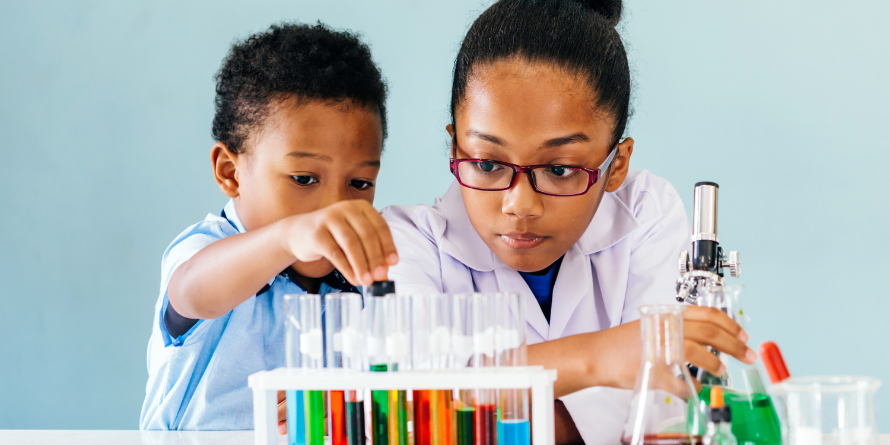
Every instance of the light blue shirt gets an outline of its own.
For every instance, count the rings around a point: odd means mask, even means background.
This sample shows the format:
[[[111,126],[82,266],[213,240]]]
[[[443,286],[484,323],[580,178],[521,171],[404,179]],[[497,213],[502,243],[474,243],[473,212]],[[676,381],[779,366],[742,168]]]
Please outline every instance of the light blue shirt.
[[[166,250],[163,257],[160,293],[156,306],[147,357],[149,377],[140,420],[140,430],[253,430],[252,392],[247,385],[248,374],[285,366],[284,321],[284,295],[306,293],[284,275],[276,275],[269,283],[269,289],[250,298],[231,311],[216,319],[199,321],[186,334],[172,338],[165,329],[164,316],[168,305],[167,286],[175,269],[205,247],[223,238],[245,232],[235,210],[234,202],[230,200],[223,210],[227,218],[211,214],[179,235]],[[338,291],[327,284],[321,284],[320,294]]]

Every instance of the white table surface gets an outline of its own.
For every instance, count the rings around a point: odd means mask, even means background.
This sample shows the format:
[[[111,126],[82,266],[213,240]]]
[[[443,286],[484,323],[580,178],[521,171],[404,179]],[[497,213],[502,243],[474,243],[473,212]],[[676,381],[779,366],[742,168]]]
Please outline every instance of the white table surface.
[[[59,444],[72,445],[88,444],[93,445],[253,445],[253,431],[204,431],[200,432],[186,431],[146,431],[124,430],[0,430],[0,444],[7,445],[55,445]],[[890,445],[890,434],[879,435],[878,445]],[[279,436],[279,444],[286,444],[286,436]]]

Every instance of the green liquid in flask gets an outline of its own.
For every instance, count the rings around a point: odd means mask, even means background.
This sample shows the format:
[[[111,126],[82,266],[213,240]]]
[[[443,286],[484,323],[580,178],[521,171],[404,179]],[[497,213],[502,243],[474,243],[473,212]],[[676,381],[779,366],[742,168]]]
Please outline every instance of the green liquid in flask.
[[[731,430],[740,445],[781,445],[781,429],[775,409],[769,396],[761,393],[745,394],[729,389],[724,389],[724,403],[730,407],[732,417],[731,424]],[[702,405],[698,409],[704,409],[705,402],[710,400],[711,386],[703,386],[699,396]],[[690,409],[694,409],[694,405],[690,404]]]

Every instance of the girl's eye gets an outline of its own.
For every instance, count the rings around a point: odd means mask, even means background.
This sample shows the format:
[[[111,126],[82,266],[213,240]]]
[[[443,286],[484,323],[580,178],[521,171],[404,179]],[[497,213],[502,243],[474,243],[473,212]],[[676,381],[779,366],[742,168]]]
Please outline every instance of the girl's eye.
[[[375,187],[373,183],[369,181],[357,179],[350,180],[350,186],[358,190],[366,190]]]
[[[297,184],[301,186],[307,186],[318,182],[318,179],[312,176],[292,176],[292,177]]]
[[[503,169],[503,167],[494,163],[482,161],[478,162],[474,162],[475,167],[484,173],[490,173],[497,170]]]
[[[564,179],[571,177],[579,172],[579,170],[571,168],[560,166],[551,166],[546,168],[547,173],[557,178]]]

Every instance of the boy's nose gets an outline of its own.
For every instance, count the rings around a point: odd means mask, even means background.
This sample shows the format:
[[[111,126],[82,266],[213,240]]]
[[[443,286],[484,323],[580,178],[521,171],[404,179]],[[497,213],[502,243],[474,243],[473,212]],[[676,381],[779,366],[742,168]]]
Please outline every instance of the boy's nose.
[[[537,217],[542,215],[543,211],[543,205],[540,194],[536,192],[532,186],[531,181],[528,174],[519,173],[512,187],[504,192],[502,211],[505,215],[513,215],[521,218],[528,217]]]
[[[353,199],[349,192],[349,188],[345,186],[341,186],[339,187],[328,187],[325,193],[321,203],[323,208],[324,207],[343,201]]]

